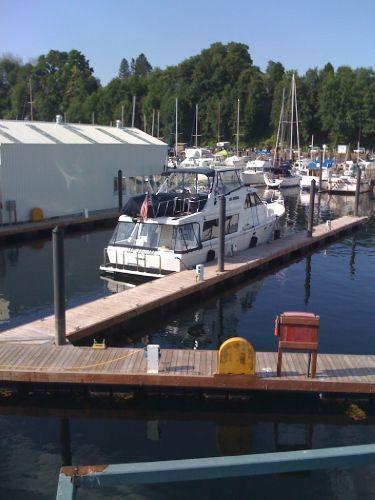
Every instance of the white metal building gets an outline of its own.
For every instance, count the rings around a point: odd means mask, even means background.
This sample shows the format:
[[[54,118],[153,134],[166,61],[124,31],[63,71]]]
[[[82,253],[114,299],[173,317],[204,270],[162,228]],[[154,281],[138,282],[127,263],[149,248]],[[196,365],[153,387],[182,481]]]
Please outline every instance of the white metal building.
[[[157,182],[165,164],[168,145],[136,128],[121,128],[117,122],[118,127],[62,123],[58,116],[56,123],[0,120],[0,223],[31,221],[31,210],[38,207],[42,210],[44,218],[69,215],[110,209],[118,206],[118,192],[117,179],[118,169],[123,171],[124,201],[130,195],[145,192],[149,183]]]

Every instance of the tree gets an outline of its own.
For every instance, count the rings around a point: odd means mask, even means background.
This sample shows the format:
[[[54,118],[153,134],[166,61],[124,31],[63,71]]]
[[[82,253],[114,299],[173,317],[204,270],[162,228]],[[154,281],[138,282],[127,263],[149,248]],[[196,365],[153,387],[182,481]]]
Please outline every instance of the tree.
[[[120,64],[119,71],[119,77],[120,79],[124,79],[130,76],[130,69],[128,61],[124,58],[123,58]]]
[[[143,77],[147,75],[152,71],[152,67],[146,57],[142,52],[136,59],[134,65],[134,72],[135,76],[139,77]]]

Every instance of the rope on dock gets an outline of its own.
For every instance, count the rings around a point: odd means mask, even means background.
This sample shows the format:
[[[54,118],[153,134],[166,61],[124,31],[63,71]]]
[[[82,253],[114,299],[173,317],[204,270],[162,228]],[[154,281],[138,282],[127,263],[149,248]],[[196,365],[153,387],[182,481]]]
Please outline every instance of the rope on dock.
[[[21,369],[28,370],[36,370],[40,369],[47,370],[52,370],[56,369],[61,370],[61,369],[66,370],[78,370],[99,367],[97,366],[102,366],[121,360],[125,359],[139,352],[139,349],[125,355],[114,358],[113,359],[88,365],[82,366],[65,367],[47,366],[18,365],[5,365],[7,364],[1,365],[0,363],[0,369],[10,369],[17,370]]]

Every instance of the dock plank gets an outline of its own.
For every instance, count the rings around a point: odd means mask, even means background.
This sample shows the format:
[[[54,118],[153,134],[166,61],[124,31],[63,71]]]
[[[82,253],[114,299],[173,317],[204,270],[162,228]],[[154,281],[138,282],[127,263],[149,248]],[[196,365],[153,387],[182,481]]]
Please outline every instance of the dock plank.
[[[318,354],[317,377],[313,379],[306,377],[306,371],[300,369],[306,365],[306,353],[284,353],[283,360],[285,367],[281,377],[276,377],[276,352],[257,352],[256,376],[252,377],[244,375],[218,375],[216,365],[217,351],[213,350],[168,349],[162,350],[160,370],[159,374],[147,374],[147,367],[143,348],[109,348],[102,350],[93,349],[89,347],[57,346],[50,344],[28,345],[3,344],[0,350],[0,383],[18,383],[27,382],[49,384],[72,384],[79,386],[107,385],[133,387],[156,387],[161,394],[164,387],[170,387],[196,389],[208,389],[275,391],[356,393],[371,394],[375,392],[375,356],[324,354]]]

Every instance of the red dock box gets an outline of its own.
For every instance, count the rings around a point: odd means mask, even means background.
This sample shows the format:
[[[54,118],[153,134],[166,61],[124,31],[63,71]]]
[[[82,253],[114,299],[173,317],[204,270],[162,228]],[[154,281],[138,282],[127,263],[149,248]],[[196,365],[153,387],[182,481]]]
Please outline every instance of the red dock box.
[[[303,312],[285,312],[275,318],[275,335],[279,337],[278,354],[277,375],[280,376],[281,372],[282,355],[283,349],[288,349],[305,350],[310,351],[308,375],[310,371],[311,355],[312,355],[311,377],[315,377],[316,371],[316,363],[320,321],[320,317],[313,313]]]

